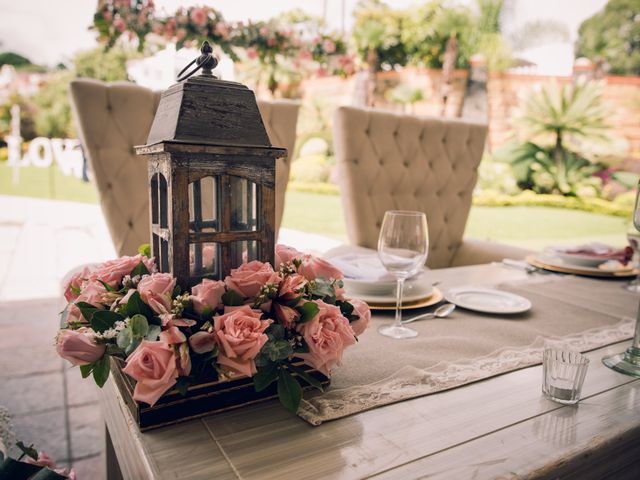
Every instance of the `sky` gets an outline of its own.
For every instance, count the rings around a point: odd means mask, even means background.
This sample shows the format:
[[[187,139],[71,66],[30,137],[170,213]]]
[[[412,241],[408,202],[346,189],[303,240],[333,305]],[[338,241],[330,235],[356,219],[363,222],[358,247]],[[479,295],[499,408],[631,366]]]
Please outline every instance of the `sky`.
[[[52,66],[60,62],[68,61],[77,51],[91,48],[96,45],[94,33],[88,30],[97,4],[97,0],[24,0],[20,2],[13,0],[0,0],[0,51],[14,51],[30,58],[33,62]],[[228,20],[264,20],[294,8],[299,8],[322,17],[326,4],[326,18],[331,29],[339,31],[342,27],[342,12],[344,7],[346,28],[350,29],[352,22],[351,13],[358,0],[155,0],[158,8],[173,13],[177,7],[206,4],[219,9]],[[605,5],[607,0],[506,0],[514,4],[511,29],[528,20],[549,18],[564,21],[574,37],[580,23]],[[387,4],[400,8],[422,2],[414,0],[387,0]],[[473,4],[474,0],[457,0],[461,3]]]

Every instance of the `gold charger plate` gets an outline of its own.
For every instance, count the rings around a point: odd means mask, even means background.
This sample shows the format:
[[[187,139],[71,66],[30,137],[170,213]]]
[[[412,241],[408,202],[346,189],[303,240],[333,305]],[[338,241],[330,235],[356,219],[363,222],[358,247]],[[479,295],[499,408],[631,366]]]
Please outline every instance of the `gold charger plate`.
[[[636,276],[639,272],[635,269],[618,270],[612,271],[602,270],[597,268],[576,266],[562,265],[554,263],[548,263],[540,259],[534,255],[530,255],[526,257],[526,261],[531,265],[535,267],[554,272],[571,274],[594,277],[601,278],[627,278]]]
[[[403,302],[402,310],[408,310],[422,308],[434,305],[442,301],[444,297],[442,292],[437,287],[433,287],[432,292],[425,298],[409,302]],[[396,310],[395,302],[391,303],[386,303],[367,302],[371,310]]]

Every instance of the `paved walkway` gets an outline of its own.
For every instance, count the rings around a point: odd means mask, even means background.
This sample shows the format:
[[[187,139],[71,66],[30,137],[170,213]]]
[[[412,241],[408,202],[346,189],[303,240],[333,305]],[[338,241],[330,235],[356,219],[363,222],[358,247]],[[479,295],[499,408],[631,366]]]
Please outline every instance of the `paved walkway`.
[[[0,195],[0,385],[0,404],[7,408],[13,420],[17,438],[47,452],[62,466],[74,466],[81,480],[101,478],[101,456],[103,445],[103,427],[94,384],[89,380],[83,381],[78,370],[59,358],[54,350],[54,339],[58,325],[58,314],[64,305],[60,292],[60,281],[69,270],[83,263],[101,262],[116,256],[99,206],[58,201],[5,196]],[[302,250],[321,253],[338,245],[338,240],[282,229],[280,241]]]

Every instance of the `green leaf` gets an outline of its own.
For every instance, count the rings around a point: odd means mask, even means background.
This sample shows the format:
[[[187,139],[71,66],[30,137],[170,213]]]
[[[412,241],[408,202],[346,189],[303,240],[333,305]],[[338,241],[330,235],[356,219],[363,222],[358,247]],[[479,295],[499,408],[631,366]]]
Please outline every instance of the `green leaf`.
[[[188,387],[190,386],[191,382],[188,377],[178,377],[175,387],[181,395],[186,396],[188,392]]]
[[[319,313],[319,309],[318,305],[314,302],[305,302],[302,306],[297,308],[297,311],[301,314],[300,323],[305,323],[311,320]]]
[[[182,291],[181,286],[176,284],[173,290],[172,294],[172,298],[174,298],[180,295]]]
[[[122,314],[131,317],[138,314],[145,316],[148,320],[153,318],[154,314],[150,307],[142,301],[139,292],[135,291],[131,296],[128,301],[125,307],[121,311]]]
[[[293,352],[293,348],[287,340],[270,340],[265,344],[261,350],[261,353],[265,354],[269,359],[270,361],[275,362],[279,360],[284,360],[288,358]]]
[[[225,306],[242,306],[244,302],[244,298],[241,294],[234,290],[230,289],[222,295],[222,301]]]
[[[130,276],[133,277],[138,275],[140,276],[144,275],[148,275],[150,272],[142,261],[131,271]]]
[[[152,341],[154,341],[158,339],[159,335],[161,332],[161,326],[157,325],[150,325],[149,328],[148,332],[146,335],[146,339]]]
[[[140,314],[136,314],[131,317],[129,321],[129,328],[131,331],[131,336],[134,338],[140,338],[146,336],[149,330],[149,325],[147,320],[144,316]]]
[[[90,322],[92,317],[95,312],[100,310],[93,305],[85,302],[77,302],[76,305],[80,310],[82,314],[82,315],[87,322]]]
[[[140,344],[141,343],[141,339],[136,338],[132,338],[130,343],[125,349],[125,355],[129,356]]]
[[[124,317],[116,312],[108,310],[97,310],[93,315],[90,321],[91,326],[94,331],[98,333],[101,333],[113,327],[116,321],[124,321]]]
[[[35,460],[37,460],[38,456],[38,452],[37,450],[33,448],[33,444],[27,447],[22,441],[17,441],[16,445],[20,450],[23,454],[28,456]]]
[[[101,389],[106,382],[109,376],[110,370],[110,359],[109,355],[104,354],[99,360],[94,363],[93,373],[93,377],[96,384],[97,384]]]
[[[141,244],[138,248],[138,253],[149,258],[151,258],[151,247],[149,243],[144,243],[146,244]]]
[[[323,277],[319,277],[314,280],[311,284],[311,294],[318,297],[322,298],[327,297],[335,297],[335,292],[331,281]]]
[[[307,372],[301,367],[295,365],[289,364],[288,367],[295,373],[300,377],[307,383],[322,392],[324,391],[323,387],[320,381],[315,378]]]
[[[284,339],[285,335],[285,329],[283,325],[275,323],[272,323],[266,331],[266,335],[267,334],[271,340],[280,340]]]
[[[80,370],[82,377],[83,378],[87,378],[91,373],[95,365],[94,363],[89,363],[91,364],[84,365],[80,365]]]
[[[131,332],[129,328],[123,328],[118,334],[116,342],[118,346],[119,347],[123,349],[127,348],[131,342],[132,338],[131,336]]]
[[[279,369],[277,389],[279,399],[281,403],[285,408],[293,413],[296,413],[299,407],[302,396],[302,388],[294,377],[287,370]]]
[[[103,286],[106,290],[108,292],[116,292],[117,290],[112,287],[107,283],[102,280],[98,279],[98,280]]]
[[[256,392],[260,392],[266,388],[278,378],[278,363],[270,363],[266,366],[258,369],[256,374],[253,376],[253,380],[254,386]]]

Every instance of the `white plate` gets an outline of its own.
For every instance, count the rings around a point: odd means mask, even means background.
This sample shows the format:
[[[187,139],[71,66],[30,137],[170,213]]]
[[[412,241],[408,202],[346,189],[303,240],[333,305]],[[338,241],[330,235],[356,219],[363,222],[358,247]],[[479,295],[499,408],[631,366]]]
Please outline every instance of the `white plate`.
[[[403,293],[403,302],[415,302],[429,297],[433,292],[433,287],[428,284],[426,286],[422,284],[418,286],[411,284],[406,284]],[[358,298],[364,301],[379,304],[389,303],[395,305],[396,299],[395,293],[382,295],[360,294],[354,293],[346,289],[347,297],[353,297]]]
[[[469,286],[454,288],[445,293],[445,299],[449,302],[466,309],[487,313],[506,314],[522,313],[531,309],[532,304],[528,299],[512,293],[495,289]]]
[[[395,292],[397,281],[393,279],[378,281],[356,279],[344,277],[343,281],[344,287],[352,296],[387,296],[391,295],[395,296]],[[424,271],[405,281],[405,292],[409,289],[417,293],[419,291],[425,294],[430,291],[430,285]]]
[[[565,264],[573,266],[589,267],[593,268],[597,268],[601,264],[608,260],[587,255],[583,254],[570,253],[558,251],[551,253]]]

